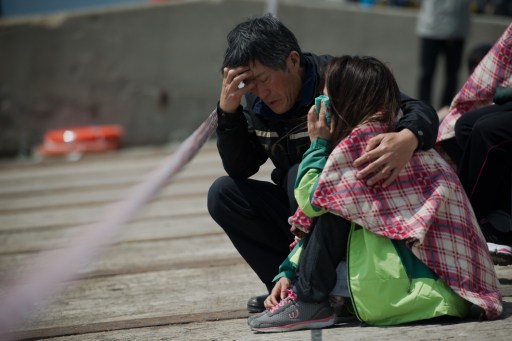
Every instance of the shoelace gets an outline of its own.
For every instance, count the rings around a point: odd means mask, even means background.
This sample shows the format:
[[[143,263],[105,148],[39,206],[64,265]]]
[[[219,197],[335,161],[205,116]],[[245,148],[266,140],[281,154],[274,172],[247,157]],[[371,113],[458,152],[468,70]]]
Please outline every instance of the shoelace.
[[[289,301],[293,301],[297,299],[297,295],[292,289],[288,289],[286,290],[287,296],[283,299],[276,305],[270,308],[270,312],[272,313],[276,310],[283,306]]]

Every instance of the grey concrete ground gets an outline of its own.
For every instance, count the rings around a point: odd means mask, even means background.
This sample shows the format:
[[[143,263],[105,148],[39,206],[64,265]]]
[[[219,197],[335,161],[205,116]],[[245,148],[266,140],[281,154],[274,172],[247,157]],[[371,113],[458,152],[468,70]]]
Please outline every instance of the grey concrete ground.
[[[278,334],[254,334],[247,326],[245,305],[250,296],[263,293],[264,287],[234,248],[227,237],[209,216],[206,207],[206,193],[212,181],[224,173],[214,143],[208,143],[190,164],[145,207],[130,223],[126,224],[110,246],[102,250],[87,264],[71,269],[78,277],[68,282],[52,297],[33,298],[27,320],[21,321],[8,337],[0,335],[0,340],[57,340],[61,341],[130,340],[312,340],[311,330]],[[0,299],[9,293],[7,279],[12,275],[22,273],[48,250],[57,249],[76,241],[76,236],[88,236],[88,224],[101,219],[109,211],[110,205],[126,197],[133,187],[176,150],[171,145],[155,148],[132,148],[113,153],[87,156],[74,162],[58,159],[38,161],[0,161]],[[512,333],[512,267],[496,266],[504,298],[504,312],[501,319],[494,321],[433,321],[402,326],[382,327],[362,327],[355,319],[321,331],[322,340],[509,340]],[[268,179],[271,169],[270,165],[265,165],[256,179]],[[45,269],[50,270],[54,264],[45,264]]]

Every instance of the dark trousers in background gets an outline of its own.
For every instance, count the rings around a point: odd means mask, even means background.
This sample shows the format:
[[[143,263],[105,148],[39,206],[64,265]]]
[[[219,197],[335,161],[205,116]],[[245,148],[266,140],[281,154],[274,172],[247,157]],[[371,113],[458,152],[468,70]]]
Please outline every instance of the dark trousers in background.
[[[443,53],[445,57],[444,84],[441,96],[441,100],[440,107],[449,106],[457,91],[458,75],[462,59],[464,44],[464,39],[451,39],[445,40],[437,39],[421,38],[420,45],[420,68],[419,91],[419,99],[435,107],[432,101],[432,85],[437,63],[438,56]]]
[[[238,179],[225,176],[216,180],[209,189],[208,198],[208,209],[211,216],[224,230],[240,254],[255,272],[270,292],[273,287],[272,279],[277,275],[279,266],[286,258],[290,251],[289,246],[294,240],[287,219],[294,213],[297,207],[293,192],[297,174],[298,164],[289,170],[285,183],[281,186],[268,182],[249,179]]]
[[[500,210],[511,213],[512,140],[512,101],[501,105],[491,105],[465,113],[457,121],[455,128],[456,138],[442,142],[443,147],[449,155],[459,166],[459,178],[470,200],[478,220],[484,219],[491,211]]]
[[[510,213],[511,207],[512,145],[512,102],[501,105],[493,105],[465,113],[458,120],[455,127],[457,144],[465,147],[459,165],[459,176],[462,184],[471,202],[477,218],[482,219],[490,212],[494,210],[502,210]]]

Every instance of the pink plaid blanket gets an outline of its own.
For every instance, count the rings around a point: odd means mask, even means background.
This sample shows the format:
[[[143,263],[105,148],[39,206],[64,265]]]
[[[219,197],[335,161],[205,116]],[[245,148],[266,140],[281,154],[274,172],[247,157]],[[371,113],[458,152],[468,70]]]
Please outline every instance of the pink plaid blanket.
[[[479,228],[475,215],[454,171],[435,150],[416,152],[394,183],[386,188],[378,186],[369,186],[355,177],[357,171],[352,162],[361,155],[370,138],[385,131],[381,123],[365,123],[358,127],[333,150],[322,173],[312,199],[312,203],[361,226],[376,234],[393,239],[402,240],[407,239],[412,252],[458,294],[465,299],[483,308],[488,319],[494,319],[500,316],[502,309],[501,300],[496,273],[483,236]],[[299,230],[308,233],[312,222],[300,209],[289,220],[293,231]]]
[[[492,100],[498,86],[508,87],[512,87],[512,25],[511,23],[495,44],[475,69],[451,103],[448,115],[444,118],[440,125],[438,133],[437,142],[451,138],[455,136],[454,130],[455,122],[463,113],[492,104]]]

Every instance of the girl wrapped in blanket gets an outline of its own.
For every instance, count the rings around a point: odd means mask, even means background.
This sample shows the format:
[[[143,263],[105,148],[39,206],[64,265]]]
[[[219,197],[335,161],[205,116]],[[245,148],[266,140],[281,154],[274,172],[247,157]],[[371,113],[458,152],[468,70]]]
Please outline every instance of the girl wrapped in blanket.
[[[370,186],[356,175],[364,166],[356,167],[352,164],[363,152],[374,136],[391,131],[399,115],[400,93],[393,75],[386,65],[372,57],[342,56],[332,60],[326,68],[324,94],[318,112],[313,105],[308,114],[308,132],[312,143],[300,165],[294,191],[300,209],[289,219],[292,231],[300,240],[280,268],[274,288],[265,301],[267,310],[248,319],[249,328],[259,333],[328,327],[336,323],[336,314],[332,305],[333,294],[347,297],[346,303],[360,320],[370,325],[392,325],[442,316],[466,317],[472,303],[485,318],[492,319],[499,317],[502,311],[501,299],[495,270],[472,209],[456,175],[448,164],[433,150],[416,152],[394,182],[388,186]],[[389,172],[393,170],[382,168],[379,172]]]

